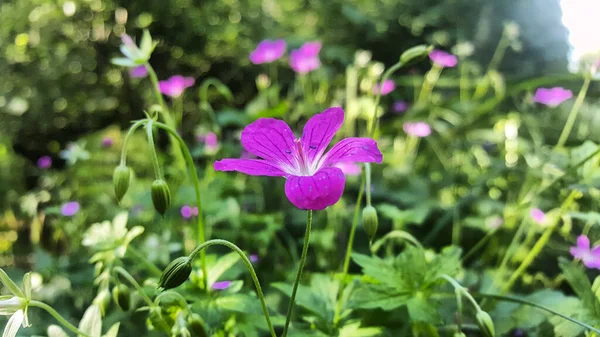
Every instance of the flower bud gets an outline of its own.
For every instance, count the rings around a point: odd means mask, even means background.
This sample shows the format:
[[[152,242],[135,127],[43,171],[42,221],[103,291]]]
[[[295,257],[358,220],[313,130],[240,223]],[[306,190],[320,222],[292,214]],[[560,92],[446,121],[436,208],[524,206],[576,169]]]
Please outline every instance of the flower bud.
[[[170,205],[171,201],[171,196],[169,188],[166,182],[162,179],[158,179],[153,182],[151,189],[151,194],[154,207],[161,215],[165,215],[164,214]]]
[[[100,308],[102,315],[103,316],[104,316],[106,307],[110,304],[111,298],[111,297],[110,293],[108,289],[102,289],[97,295],[92,302]]]
[[[370,241],[372,241],[376,234],[378,226],[378,217],[376,209],[370,205],[363,208],[362,215],[363,227],[365,231],[368,236]]]
[[[175,259],[166,267],[161,276],[158,284],[159,288],[167,289],[176,288],[187,280],[191,274],[192,268],[190,259],[186,256]]]
[[[120,165],[115,168],[113,175],[113,184],[116,197],[119,202],[121,201],[123,197],[127,192],[129,187],[130,181],[130,177],[131,173],[129,168],[124,165]]]
[[[480,329],[483,333],[485,337],[494,337],[495,335],[495,331],[494,324],[490,316],[487,312],[480,310],[476,313],[476,317],[477,323]]]
[[[114,287],[113,286],[112,293],[113,299],[119,308],[124,311],[128,311],[130,307],[130,290],[127,286],[123,284],[120,284]]]
[[[199,314],[195,314],[197,313],[192,313],[188,318],[187,324],[188,322],[189,329],[192,333],[192,336],[199,337],[207,337],[208,335],[206,331],[206,324]]]
[[[432,46],[424,45],[417,45],[403,52],[400,57],[400,61],[405,65],[411,63],[411,62],[420,60],[422,58],[426,57],[433,48]]]

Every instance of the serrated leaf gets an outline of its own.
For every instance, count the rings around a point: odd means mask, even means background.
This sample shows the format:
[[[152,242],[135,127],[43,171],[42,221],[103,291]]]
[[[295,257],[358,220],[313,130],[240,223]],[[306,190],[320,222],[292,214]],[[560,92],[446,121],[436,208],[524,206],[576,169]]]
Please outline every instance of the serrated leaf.
[[[349,306],[353,308],[358,308],[369,309],[380,308],[384,310],[392,310],[400,307],[406,304],[413,294],[410,291],[400,292],[396,289],[385,285],[378,285],[364,284],[355,290],[350,299]]]
[[[439,303],[431,299],[426,299],[422,297],[411,297],[407,302],[407,306],[408,312],[412,322],[422,322],[434,324],[438,324],[441,323],[441,317],[438,311]]]

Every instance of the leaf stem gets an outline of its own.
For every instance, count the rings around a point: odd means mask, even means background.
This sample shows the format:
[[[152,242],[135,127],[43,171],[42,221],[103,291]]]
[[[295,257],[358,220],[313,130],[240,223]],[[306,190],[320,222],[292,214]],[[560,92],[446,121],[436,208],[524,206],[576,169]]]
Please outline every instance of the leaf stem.
[[[583,85],[571,110],[568,116],[568,118],[560,135],[556,148],[560,148],[564,146],[571,132],[578,114],[581,109],[591,82],[592,76],[591,74],[587,74],[584,80]]]
[[[151,273],[155,275],[155,276],[159,276],[163,273],[162,272],[159,268],[141,253],[138,250],[131,246],[127,246],[127,251],[142,263],[147,266]]]
[[[153,135],[153,125],[154,121],[151,119],[147,119],[146,131],[147,137],[150,148],[151,159],[153,166],[155,174],[156,179],[161,180],[163,179],[163,176],[158,159],[154,142]]]
[[[303,247],[301,257],[293,287],[287,312],[286,316],[286,320],[281,337],[286,337],[293,312],[294,307],[295,303],[295,298],[302,274],[303,269],[306,261],[310,238],[311,227],[312,225],[313,211],[308,209],[307,214],[307,223],[306,227]]]

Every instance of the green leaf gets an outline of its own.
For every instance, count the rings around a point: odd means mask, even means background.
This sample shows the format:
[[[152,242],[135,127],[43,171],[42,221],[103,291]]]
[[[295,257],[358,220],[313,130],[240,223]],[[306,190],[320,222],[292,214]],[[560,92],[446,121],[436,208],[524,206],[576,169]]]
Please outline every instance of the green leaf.
[[[360,322],[350,322],[341,328],[339,332],[338,337],[367,337],[378,336],[383,333],[383,329],[378,327],[360,327]]]
[[[355,263],[362,267],[364,274],[371,277],[381,283],[395,288],[398,286],[398,282],[402,277],[389,261],[383,260],[377,257],[371,257],[362,254],[354,253],[351,256]]]
[[[261,305],[257,298],[248,295],[240,294],[234,294],[229,296],[225,296],[217,298],[215,302],[217,306],[223,309],[236,312],[251,314],[256,315],[261,315],[263,314]]]
[[[331,279],[328,275],[316,274],[312,276],[311,283],[311,287],[307,287],[303,285],[299,286],[296,300],[297,304],[326,322],[333,322],[334,310],[336,303],[336,298],[339,288],[339,281]],[[292,289],[292,285],[281,283],[276,283],[272,285],[289,297],[291,295]]]
[[[413,294],[409,291],[401,292],[394,288],[383,285],[372,285],[366,284],[357,288],[352,295],[349,304],[350,307],[368,309],[380,308],[384,310],[391,310],[396,309],[404,305],[409,301]]]
[[[401,210],[395,206],[390,204],[383,204],[378,206],[377,208],[383,216],[389,218],[394,221],[394,227],[402,227],[407,224],[414,224],[421,225],[429,213],[431,207],[426,203],[413,208],[404,210]]]
[[[412,322],[422,322],[434,324],[438,324],[442,322],[441,317],[438,311],[440,304],[436,301],[418,296],[419,297],[414,297],[408,300],[407,305],[408,312]]]
[[[592,290],[592,286],[582,266],[577,265],[575,262],[568,261],[567,259],[561,257],[559,260],[559,265],[566,280],[578,296],[582,301],[584,307],[592,313],[594,317],[600,319],[600,302]]]
[[[114,324],[111,327],[104,336],[105,337],[117,337],[120,325],[120,323],[118,322]]]
[[[218,259],[208,267],[208,284],[209,288],[228,270],[236,264],[240,260],[240,256],[235,252],[231,252],[223,256]]]

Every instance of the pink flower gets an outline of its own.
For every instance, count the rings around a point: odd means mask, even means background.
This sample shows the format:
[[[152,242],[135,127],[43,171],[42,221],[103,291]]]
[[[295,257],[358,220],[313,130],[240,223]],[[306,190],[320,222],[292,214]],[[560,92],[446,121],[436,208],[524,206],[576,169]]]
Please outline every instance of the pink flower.
[[[180,215],[185,219],[189,219],[193,216],[197,216],[198,214],[198,208],[196,207],[192,207],[188,205],[185,205],[181,207],[180,211]]]
[[[393,112],[397,113],[401,113],[405,112],[408,108],[408,103],[405,101],[400,101],[402,100],[394,102],[393,107]]]
[[[580,235],[577,239],[576,246],[570,247],[570,252],[572,256],[576,259],[582,260],[583,263],[586,267],[600,269],[600,246],[594,246],[592,249],[590,246],[590,242],[589,238],[585,235]]]
[[[219,143],[217,135],[213,132],[210,132],[204,135],[197,135],[196,138],[197,142],[206,144],[205,145],[205,150],[208,152],[214,152],[218,149],[219,145]]]
[[[553,108],[558,106],[565,101],[573,97],[573,93],[569,90],[565,89],[561,87],[556,87],[552,88],[538,88],[535,93],[534,98],[534,102],[540,103]]]
[[[357,164],[352,162],[339,162],[335,164],[332,166],[338,168],[347,176],[358,176],[362,172],[362,168]]]
[[[264,40],[257,45],[256,49],[253,50],[249,56],[250,61],[254,64],[270,63],[282,57],[285,52],[286,48],[286,42],[283,40]]]
[[[148,71],[145,65],[141,65],[130,69],[129,71],[129,75],[133,78],[143,78],[147,76],[148,75]]]
[[[403,126],[403,130],[408,134],[412,136],[419,137],[426,137],[430,135],[432,131],[430,126],[428,123],[424,122],[406,122]]]
[[[251,263],[255,263],[258,262],[259,258],[257,254],[251,254],[249,257],[249,259]]]
[[[382,85],[378,84],[377,83],[373,89],[373,94],[378,95],[376,94],[386,95],[390,93],[395,90],[396,86],[395,87],[395,82],[392,80],[385,80]]]
[[[112,146],[114,142],[112,138],[110,137],[104,137],[102,140],[102,146],[106,148],[108,148]]]
[[[289,63],[291,68],[297,73],[304,74],[319,68],[321,64],[319,57],[319,53],[321,48],[321,42],[307,42],[298,49],[294,50],[290,53],[290,59]]]
[[[66,203],[62,205],[60,211],[63,216],[71,217],[72,216],[76,214],[80,209],[80,205],[79,203],[75,201],[71,201]]]
[[[52,165],[52,161],[51,157],[47,156],[43,156],[38,159],[37,164],[38,168],[43,169],[47,169],[51,167]]]
[[[167,80],[161,81],[159,83],[159,88],[160,92],[168,96],[177,97],[181,96],[185,89],[194,85],[195,81],[192,77],[184,77],[180,75],[176,75],[171,77]]]
[[[244,148],[262,159],[225,159],[215,162],[214,167],[216,171],[236,171],[251,175],[262,176],[277,176],[286,178],[285,191],[287,197],[292,204],[300,209],[311,210],[321,210],[336,203],[342,196],[345,183],[343,171],[333,165],[340,162],[382,162],[382,155],[375,140],[368,138],[346,138],[337,143],[326,153],[326,149],[344,120],[344,111],[338,107],[332,107],[310,118],[304,128],[302,137],[296,138],[288,125],[283,121],[271,118],[261,118],[245,127],[241,135],[241,142]]]
[[[458,58],[454,55],[440,50],[432,50],[429,54],[430,59],[433,63],[443,67],[452,67],[456,66],[458,62]]]
[[[530,215],[533,220],[537,223],[541,225],[545,224],[545,223],[547,219],[546,215],[541,209],[537,208],[532,208],[530,211]]]
[[[213,283],[211,288],[215,290],[224,290],[228,288],[231,284],[233,282],[229,281],[221,281]]]

